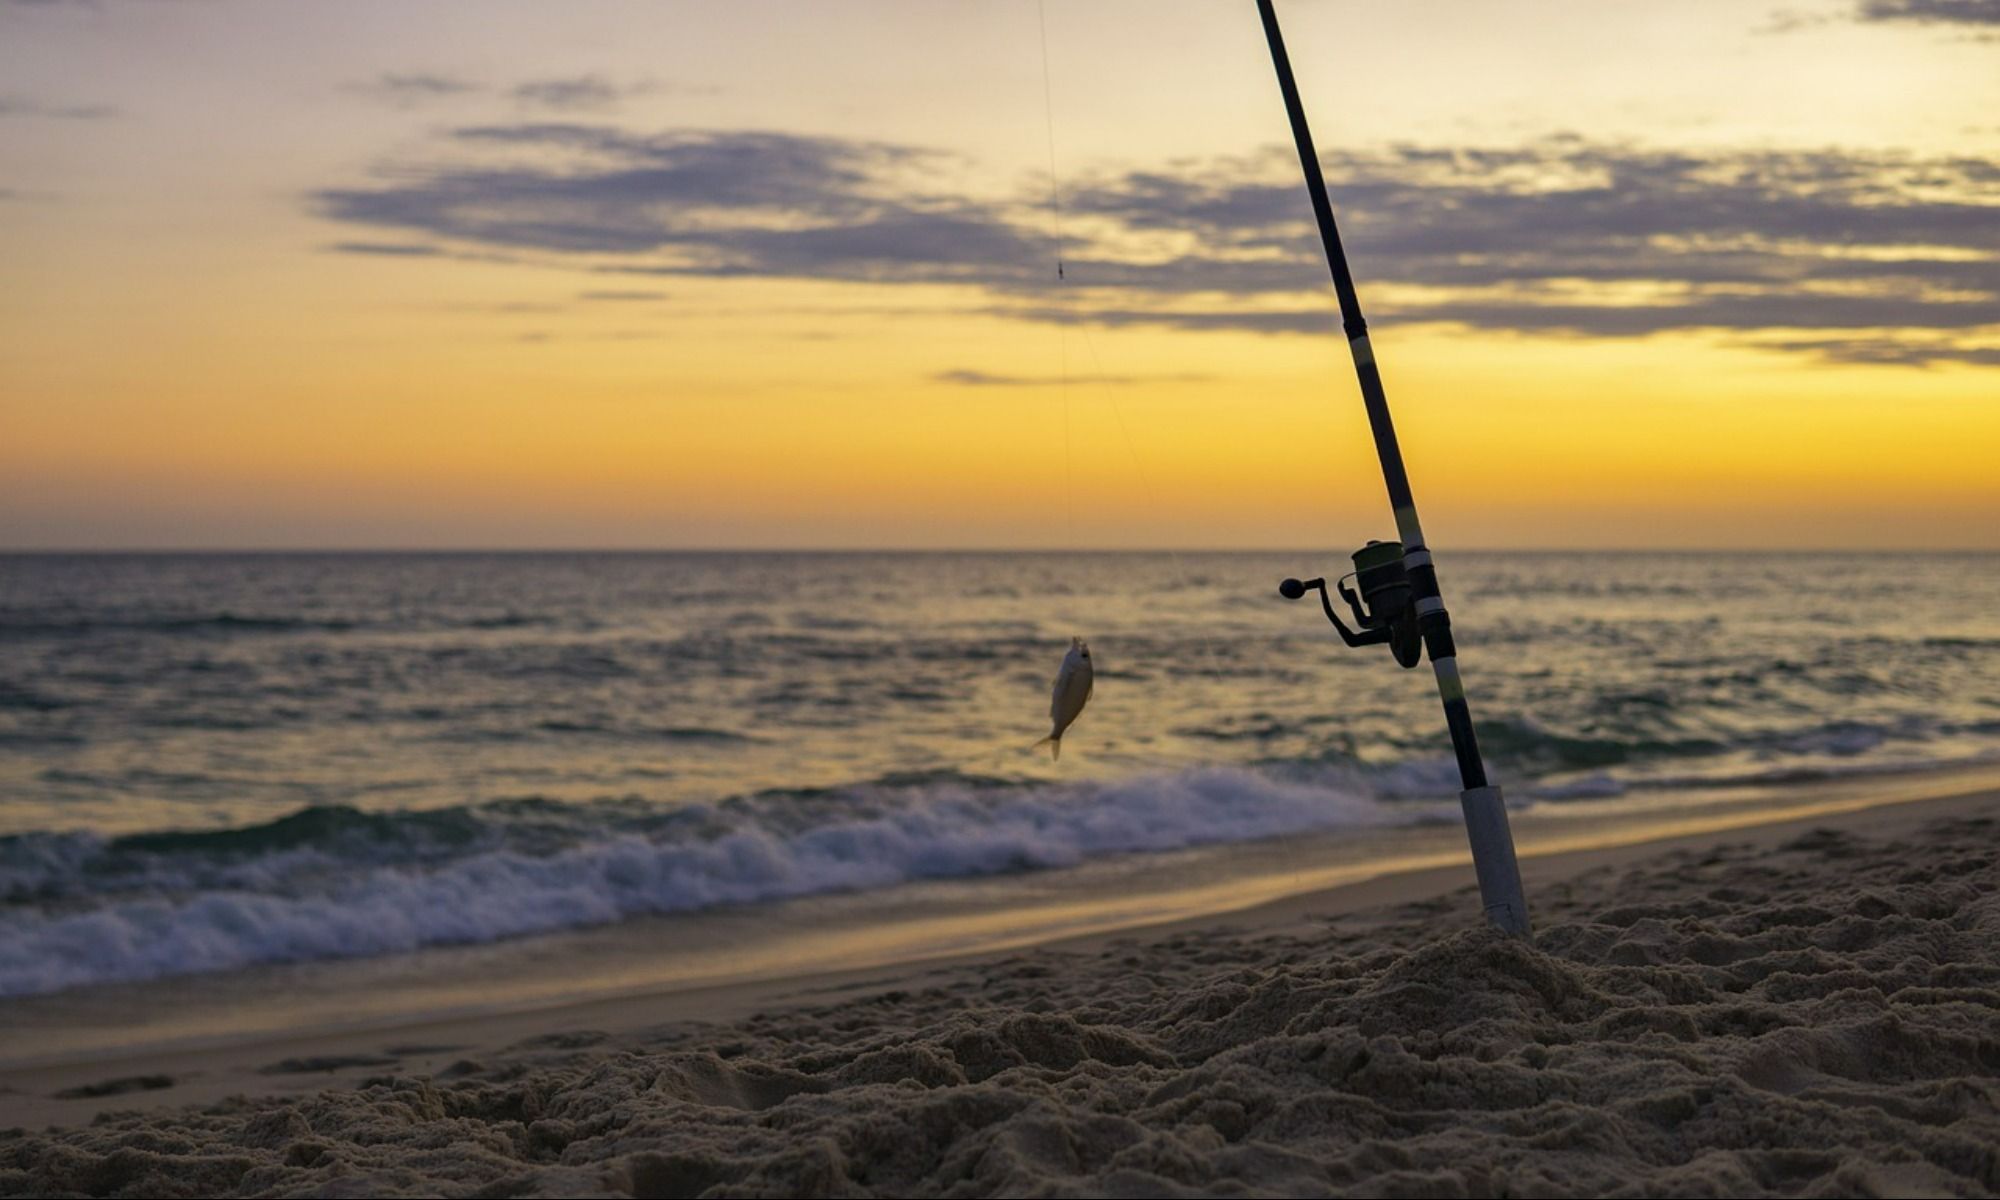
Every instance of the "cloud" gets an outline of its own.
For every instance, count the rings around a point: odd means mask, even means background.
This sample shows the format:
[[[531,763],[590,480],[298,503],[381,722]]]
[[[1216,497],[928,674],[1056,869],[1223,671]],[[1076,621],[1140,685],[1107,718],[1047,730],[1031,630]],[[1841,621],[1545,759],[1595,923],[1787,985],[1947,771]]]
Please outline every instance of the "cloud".
[[[0,96],[0,117],[33,118],[75,120],[99,120],[120,116],[120,110],[113,106],[102,104],[52,104],[17,95]]]
[[[562,111],[587,111],[608,109],[631,96],[654,90],[653,85],[645,83],[618,84],[596,75],[547,79],[521,83],[510,89],[509,95],[516,101],[535,106]]]
[[[1898,21],[1931,24],[1951,24],[2000,29],[2000,0],[1863,0],[1857,12],[1860,19],[1875,22]]]
[[[350,86],[350,90],[403,109],[473,97],[501,96],[522,106],[564,113],[603,112],[634,96],[663,89],[652,81],[621,83],[594,74],[532,80],[501,87],[447,73],[428,71],[385,72],[371,80]]]
[[[1340,316],[1328,300],[1322,300],[1312,306],[1297,309],[1255,310],[1234,307],[1210,309],[1162,306],[1146,308],[1093,307],[1080,313],[1049,306],[1015,306],[988,308],[988,314],[1052,323],[1075,319],[1080,315],[1092,323],[1108,327],[1153,326],[1199,332],[1240,331],[1267,334],[1332,334],[1340,332]]]
[[[1753,30],[1760,34],[1786,34],[1825,26],[1845,18],[1821,11],[1812,11],[1789,8],[1782,8],[1769,13],[1764,23]]]
[[[430,72],[414,71],[410,72],[386,72],[369,81],[351,86],[351,90],[397,107],[407,108],[484,92],[484,84],[449,75]]]
[[[600,126],[549,123],[464,128],[452,135],[457,147],[508,152],[517,161],[447,167],[378,187],[323,190],[312,199],[333,220],[431,235],[485,246],[571,255],[651,256],[640,267],[651,273],[717,276],[767,275],[900,282],[989,281],[1012,272],[1027,278],[1038,238],[1016,229],[1001,208],[959,196],[918,194],[898,184],[897,175],[936,158],[922,152],[876,143],[772,133],[638,135]]]
[[[1854,339],[1808,339],[1747,341],[1743,343],[1761,349],[1808,353],[1829,361],[1856,364],[1913,366],[1924,367],[1945,363],[1980,366],[2000,366],[2000,345],[1964,346],[1927,339],[1858,338]]]
[[[323,249],[335,253],[396,257],[437,257],[446,253],[437,247],[419,244],[361,242],[348,241],[327,245]]]
[[[663,300],[669,297],[670,293],[662,291],[640,290],[591,290],[578,293],[578,300],[601,302],[638,302]]]
[[[936,373],[929,377],[932,382],[956,386],[987,388],[1047,387],[1052,386],[1126,386],[1142,384],[1203,381],[1212,377],[1194,373],[1147,375],[1022,376],[992,373],[968,368],[959,368]]]
[[[1272,333],[1323,333],[1337,326],[1309,208],[1287,149],[1145,170],[1087,172],[1068,181],[1065,250],[1068,304],[1051,304],[1053,252],[1042,183],[989,195],[964,189],[962,164],[936,152],[875,142],[763,132],[638,132],[582,123],[524,123],[456,129],[427,163],[396,165],[371,184],[320,190],[311,201],[330,220],[591,271],[653,277],[774,278],[972,288],[985,311],[1021,319]],[[2000,168],[1982,159],[1834,150],[1677,151],[1559,136],[1508,147],[1399,146],[1331,155],[1324,161],[1345,239],[1372,316],[1495,330],[1627,338],[1674,330],[1954,331],[1995,324],[2000,300]]]

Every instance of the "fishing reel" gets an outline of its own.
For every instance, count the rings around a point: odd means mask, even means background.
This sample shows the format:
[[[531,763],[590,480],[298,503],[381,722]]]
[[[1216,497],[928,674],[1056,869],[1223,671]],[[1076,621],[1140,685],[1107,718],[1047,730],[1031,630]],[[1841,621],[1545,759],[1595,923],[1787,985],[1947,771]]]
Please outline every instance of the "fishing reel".
[[[1349,648],[1388,643],[1396,662],[1403,668],[1413,668],[1421,661],[1422,645],[1411,585],[1405,567],[1402,543],[1372,541],[1352,555],[1356,570],[1336,581],[1335,588],[1352,611],[1361,632],[1350,631],[1335,611],[1323,577],[1309,580],[1287,579],[1279,585],[1279,594],[1290,601],[1302,598],[1308,590],[1317,590],[1327,617]],[[1354,579],[1357,590],[1348,586],[1347,579]]]

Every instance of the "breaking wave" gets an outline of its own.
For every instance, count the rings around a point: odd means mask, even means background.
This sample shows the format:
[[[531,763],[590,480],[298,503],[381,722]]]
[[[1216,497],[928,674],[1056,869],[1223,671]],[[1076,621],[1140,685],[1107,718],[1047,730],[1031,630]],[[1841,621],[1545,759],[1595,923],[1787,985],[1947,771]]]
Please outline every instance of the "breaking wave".
[[[90,834],[30,834],[0,840],[0,898],[8,912],[0,934],[0,996],[44,993],[76,986],[286,962],[376,955],[616,922],[623,919],[937,879],[1064,867],[1107,856],[1162,851],[1335,829],[1416,823],[1442,814],[1432,806],[1379,803],[1361,784],[1332,771],[1310,779],[1243,768],[1210,768],[1090,785],[1016,786],[969,778],[880,784],[828,792],[774,794],[665,811],[634,803],[585,806],[521,803],[429,812],[370,813],[344,807],[311,809],[256,827],[102,839]]]

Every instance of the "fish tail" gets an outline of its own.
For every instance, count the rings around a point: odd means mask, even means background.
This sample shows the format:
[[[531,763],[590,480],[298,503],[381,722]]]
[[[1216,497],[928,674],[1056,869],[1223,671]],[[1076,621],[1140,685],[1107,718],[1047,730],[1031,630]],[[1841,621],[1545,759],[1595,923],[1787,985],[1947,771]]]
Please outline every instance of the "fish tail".
[[[1052,760],[1059,760],[1061,740],[1059,735],[1053,735],[1039,740],[1030,746],[1030,750],[1038,749],[1045,744],[1050,746]]]

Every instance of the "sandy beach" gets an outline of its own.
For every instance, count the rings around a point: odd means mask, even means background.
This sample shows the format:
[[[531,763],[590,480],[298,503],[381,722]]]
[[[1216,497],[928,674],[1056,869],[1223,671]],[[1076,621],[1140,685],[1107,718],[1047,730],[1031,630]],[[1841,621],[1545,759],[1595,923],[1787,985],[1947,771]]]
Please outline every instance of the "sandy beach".
[[[1478,928],[1462,866],[1407,872],[1208,919],[982,957],[610,1000],[396,1029],[319,1033],[11,1069],[0,1080],[0,1192],[12,1195],[478,1194],[483,1195],[1208,1195],[1989,1195],[2000,1189],[2000,793],[1989,791],[1527,860],[1538,930],[1531,945]]]
[[[0,0],[0,1149],[0,1197],[2000,1196],[2000,213],[2000,0],[1841,0],[1798,6],[1246,3],[846,4]]]

